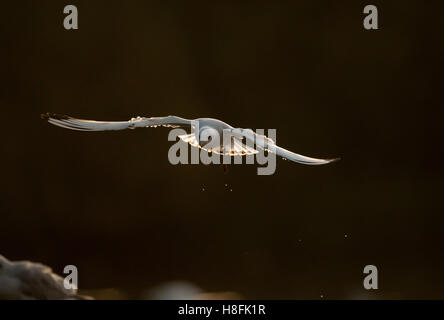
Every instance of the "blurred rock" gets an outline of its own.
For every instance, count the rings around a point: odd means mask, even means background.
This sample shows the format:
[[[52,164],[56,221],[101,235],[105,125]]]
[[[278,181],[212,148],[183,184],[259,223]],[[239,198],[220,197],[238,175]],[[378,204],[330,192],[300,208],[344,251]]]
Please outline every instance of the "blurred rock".
[[[0,254],[0,299],[21,300],[43,300],[90,299],[92,298],[78,295],[76,290],[69,290],[65,289],[63,283],[64,279],[58,275],[52,272],[52,269],[39,263],[25,261],[11,262]]]
[[[129,299],[128,295],[126,293],[121,290],[117,288],[104,288],[100,289],[82,290],[82,293],[86,294],[86,295],[94,297],[94,299],[99,300],[124,300]]]
[[[142,298],[152,300],[231,300],[242,299],[242,296],[234,292],[206,292],[197,286],[189,282],[183,281],[176,281],[172,282],[168,282],[150,290],[143,294]]]

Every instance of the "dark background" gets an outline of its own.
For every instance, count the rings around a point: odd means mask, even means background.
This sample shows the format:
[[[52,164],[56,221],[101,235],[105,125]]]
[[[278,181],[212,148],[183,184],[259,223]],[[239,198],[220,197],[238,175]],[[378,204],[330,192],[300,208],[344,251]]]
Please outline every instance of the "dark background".
[[[380,31],[368,31],[362,28],[364,1],[158,1],[11,1],[0,4],[0,105],[2,113],[2,135],[0,219],[0,253],[12,260],[32,260],[50,265],[59,275],[67,263],[78,266],[81,289],[119,288],[128,298],[137,298],[144,290],[171,280],[187,280],[209,291],[235,291],[247,298],[319,299],[374,298],[444,298],[442,166],[442,11],[438,1],[371,1],[378,6]],[[219,166],[189,165],[173,166],[168,163],[168,129],[144,129],[115,132],[81,133],[54,127],[40,119],[40,113],[48,111],[96,120],[126,120],[135,116],[162,116],[172,114],[187,118],[214,117],[240,127],[277,129],[277,143],[293,151],[313,157],[343,157],[339,163],[312,168],[279,159],[274,176],[256,176],[256,166],[231,166],[227,175]],[[370,264],[378,266],[380,289],[370,293],[362,288],[364,266]],[[79,30],[69,32],[63,28],[63,7],[71,3],[79,8]]]

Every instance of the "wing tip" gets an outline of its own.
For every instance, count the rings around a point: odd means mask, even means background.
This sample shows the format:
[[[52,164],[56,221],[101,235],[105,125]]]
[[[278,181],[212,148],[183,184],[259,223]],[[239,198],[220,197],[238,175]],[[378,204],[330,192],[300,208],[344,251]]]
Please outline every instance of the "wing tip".
[[[331,163],[336,162],[341,160],[341,158],[340,157],[336,157],[338,158],[327,159],[328,163]]]
[[[72,118],[66,115],[62,115],[48,112],[44,114],[42,114],[40,115],[41,119],[46,120],[54,119],[59,120],[65,120],[70,119]]]

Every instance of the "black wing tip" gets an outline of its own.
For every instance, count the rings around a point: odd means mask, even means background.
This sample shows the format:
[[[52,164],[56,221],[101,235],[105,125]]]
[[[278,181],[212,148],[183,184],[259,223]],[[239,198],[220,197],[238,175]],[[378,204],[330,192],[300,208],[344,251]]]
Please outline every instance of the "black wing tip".
[[[72,118],[66,115],[62,115],[53,113],[46,112],[48,113],[42,114],[41,115],[41,119],[46,120],[52,119],[61,120],[66,120]]]

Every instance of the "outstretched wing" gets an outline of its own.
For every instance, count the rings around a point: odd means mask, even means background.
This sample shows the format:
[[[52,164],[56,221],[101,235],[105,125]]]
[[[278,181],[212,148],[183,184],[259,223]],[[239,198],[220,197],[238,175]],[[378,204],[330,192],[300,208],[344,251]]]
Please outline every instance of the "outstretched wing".
[[[299,163],[307,165],[321,165],[330,163],[336,161],[337,161],[341,158],[327,159],[321,159],[313,158],[294,153],[281,147],[275,145],[274,147],[270,147],[268,150],[275,153],[285,159],[293,161]]]
[[[80,131],[101,131],[116,130],[133,129],[143,127],[155,127],[159,126],[174,127],[178,127],[182,125],[191,125],[191,120],[181,118],[175,116],[159,117],[147,118],[141,117],[133,118],[128,121],[98,121],[78,119],[68,116],[48,113],[46,114],[42,114],[41,117],[54,125],[68,129]]]
[[[233,134],[237,136],[242,136],[258,147],[274,153],[279,156],[285,159],[295,162],[307,165],[321,165],[330,163],[339,160],[339,158],[331,159],[321,159],[313,158],[294,153],[290,151],[276,145],[275,141],[265,136],[256,133],[250,129],[232,129]]]

